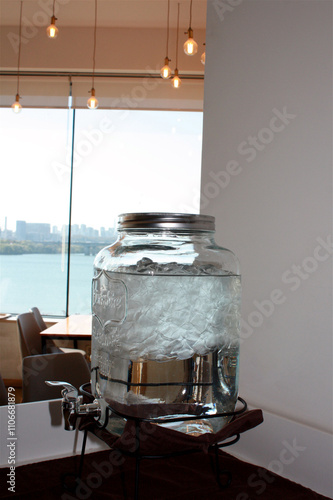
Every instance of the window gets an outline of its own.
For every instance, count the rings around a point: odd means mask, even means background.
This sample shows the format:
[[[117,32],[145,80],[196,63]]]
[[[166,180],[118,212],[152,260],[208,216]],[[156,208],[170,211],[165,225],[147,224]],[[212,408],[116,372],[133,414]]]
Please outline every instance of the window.
[[[58,182],[52,167],[52,158],[59,162],[66,154],[66,148],[71,142],[71,126],[67,123],[71,118],[66,110],[33,110],[27,109],[16,115],[9,109],[0,109],[1,132],[0,137],[1,144],[2,186],[0,203],[1,207],[0,284],[0,309],[5,312],[18,313],[25,312],[36,304],[46,314],[64,315],[66,310],[67,254],[65,246],[66,235],[62,230],[68,222],[69,206],[69,181]]]
[[[90,292],[94,256],[100,249],[115,240],[117,216],[121,213],[147,211],[198,212],[201,166],[202,112],[118,110],[54,110],[24,109],[20,115],[14,115],[11,110],[1,109],[0,113],[2,128],[1,132],[3,175],[5,189],[1,201],[1,312],[22,313],[36,304],[44,314],[58,315],[91,313]],[[70,253],[67,248],[69,235],[71,239]],[[71,217],[70,233],[68,227],[70,213]],[[71,169],[72,148],[74,161]]]

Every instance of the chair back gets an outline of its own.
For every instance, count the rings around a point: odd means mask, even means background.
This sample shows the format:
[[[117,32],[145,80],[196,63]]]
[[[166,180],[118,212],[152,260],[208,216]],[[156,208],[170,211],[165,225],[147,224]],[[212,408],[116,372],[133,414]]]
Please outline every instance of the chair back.
[[[41,331],[45,330],[47,327],[46,323],[45,323],[40,311],[37,307],[32,307],[31,310],[39,326]]]
[[[8,397],[6,388],[3,380],[1,374],[0,375],[0,406],[3,406],[8,404]]]
[[[41,330],[32,312],[31,312],[21,314],[17,317],[17,321],[19,333],[22,358],[33,355],[42,354],[42,345],[40,333]]]
[[[72,353],[48,354],[24,357],[23,362],[22,385],[23,390],[22,399],[23,403],[28,402],[55,399],[61,398],[61,389],[58,387],[51,387],[45,384],[45,380],[62,381],[70,383],[78,389],[82,385],[90,381],[90,369],[87,362],[80,352],[74,352]]]

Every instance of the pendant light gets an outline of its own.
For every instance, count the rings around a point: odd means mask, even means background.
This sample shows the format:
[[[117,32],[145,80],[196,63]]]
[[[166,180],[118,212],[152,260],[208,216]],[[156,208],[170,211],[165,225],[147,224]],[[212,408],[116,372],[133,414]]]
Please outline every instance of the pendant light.
[[[181,85],[181,80],[178,75],[178,45],[179,25],[179,11],[180,5],[178,2],[178,6],[177,25],[177,32],[176,51],[176,66],[174,76],[172,80],[172,84],[174,88],[179,88]]]
[[[161,69],[161,75],[163,79],[169,79],[171,76],[172,72],[170,67],[169,66],[169,62],[171,61],[168,57],[168,52],[169,32],[169,22],[170,4],[170,0],[168,0],[168,5],[167,24],[167,33],[166,52],[166,56],[164,61],[164,65]]]
[[[94,34],[94,38],[93,59],[93,66],[92,83],[92,87],[90,91],[91,95],[87,102],[87,105],[89,109],[97,109],[99,104],[98,100],[95,96],[94,79],[95,69],[95,65],[96,45],[96,33],[97,13],[97,0],[95,0],[95,15]]]
[[[51,24],[47,27],[46,31],[49,38],[53,39],[57,37],[59,31],[55,24],[55,22],[57,19],[55,16],[55,0],[53,0],[53,14],[51,18]]]
[[[22,4],[23,4],[22,0],[21,0],[20,9],[20,14],[19,35],[19,41],[18,56],[18,60],[17,81],[17,90],[15,98],[15,102],[11,106],[14,113],[18,113],[21,111],[22,107],[19,101],[20,98],[19,93],[19,75],[20,65],[21,45],[21,38],[22,18]]]
[[[191,56],[196,54],[198,49],[198,44],[194,41],[193,36],[193,31],[191,27],[192,17],[192,0],[190,2],[190,13],[189,28],[187,32],[184,34],[188,34],[188,38],[183,47],[184,49],[185,54]]]

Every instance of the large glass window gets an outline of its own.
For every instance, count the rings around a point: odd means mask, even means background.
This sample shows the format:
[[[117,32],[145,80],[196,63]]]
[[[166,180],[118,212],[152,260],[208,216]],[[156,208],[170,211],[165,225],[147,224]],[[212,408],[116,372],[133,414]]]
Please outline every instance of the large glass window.
[[[2,176],[7,195],[1,199],[1,312],[21,313],[36,304],[44,314],[60,315],[91,312],[90,293],[94,257],[98,250],[115,239],[117,217],[120,213],[146,211],[198,212],[201,166],[202,112],[118,110],[40,110],[24,109],[20,115],[15,115],[9,110],[0,110],[1,121],[2,165],[8,165]],[[69,281],[67,279],[68,239],[71,177],[72,181]],[[74,117],[74,143],[71,135]],[[72,145],[74,162],[71,170]]]
[[[27,311],[33,306],[39,307],[44,314],[65,315],[66,309],[67,266],[66,232],[69,210],[69,182],[67,178],[60,178],[55,167],[66,162],[66,156],[72,140],[72,113],[66,110],[26,109],[16,116],[11,109],[0,109],[0,148],[1,166],[0,225],[1,229],[0,252],[0,312],[18,313]]]

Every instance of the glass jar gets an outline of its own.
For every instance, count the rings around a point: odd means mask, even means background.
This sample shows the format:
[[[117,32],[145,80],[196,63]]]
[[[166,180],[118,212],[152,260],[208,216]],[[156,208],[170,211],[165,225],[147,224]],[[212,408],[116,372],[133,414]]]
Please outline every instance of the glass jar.
[[[161,213],[130,213],[119,215],[118,239],[114,244],[100,251],[95,259],[92,292],[93,324],[92,337],[92,390],[95,397],[117,411],[132,416],[157,419],[191,416],[193,420],[165,424],[177,430],[194,435],[220,430],[227,421],[226,417],[204,418],[222,412],[233,412],[238,394],[239,330],[240,318],[241,286],[238,260],[232,252],[215,244],[215,217],[204,215]]]

